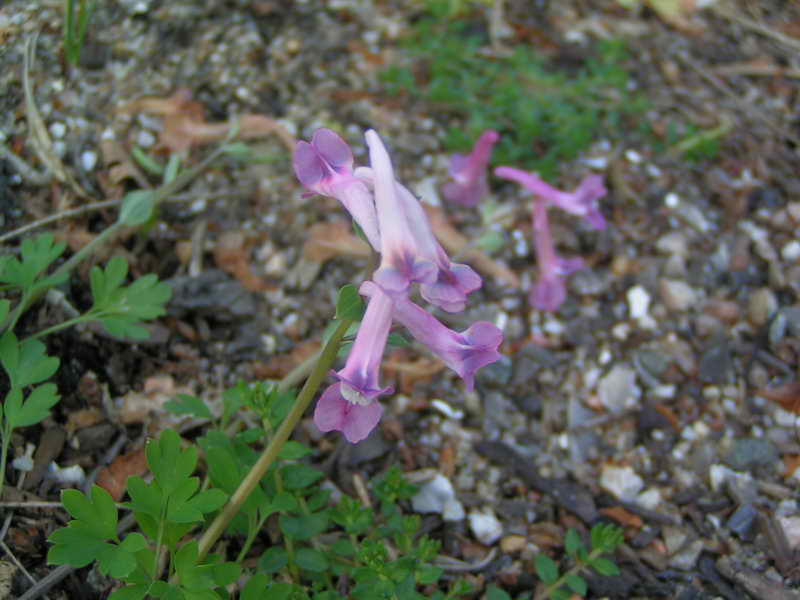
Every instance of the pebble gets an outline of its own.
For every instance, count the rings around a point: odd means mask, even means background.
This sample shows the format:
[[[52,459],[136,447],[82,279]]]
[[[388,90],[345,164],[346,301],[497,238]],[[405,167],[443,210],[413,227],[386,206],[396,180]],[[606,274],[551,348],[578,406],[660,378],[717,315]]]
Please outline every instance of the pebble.
[[[600,480],[600,486],[607,491],[619,499],[625,501],[635,501],[635,499],[644,486],[642,478],[636,473],[632,467],[628,466],[621,467],[607,463],[605,463],[602,468]]]
[[[81,155],[80,159],[82,167],[85,171],[89,171],[93,170],[97,163],[97,154],[93,151],[84,151]]]
[[[738,471],[748,471],[755,468],[762,467],[772,467],[778,465],[780,461],[780,455],[778,450],[772,442],[765,438],[745,438],[735,440],[725,457],[725,462],[732,468]]]
[[[644,287],[638,285],[629,289],[626,295],[629,306],[629,313],[631,318],[639,321],[643,327],[655,326],[655,323],[649,313],[649,306],[651,301],[651,297]]]
[[[625,156],[628,161],[632,163],[637,164],[641,163],[643,159],[640,153],[634,150],[630,149],[625,152]]]
[[[469,523],[471,531],[479,542],[485,545],[490,545],[497,541],[502,535],[503,530],[500,522],[491,510],[488,509],[484,511],[474,511],[469,514]]]
[[[659,281],[659,290],[661,298],[665,305],[670,311],[677,312],[682,312],[687,310],[696,304],[697,300],[697,294],[695,290],[684,281],[664,278]]]
[[[779,517],[777,520],[783,530],[786,539],[791,549],[794,549],[800,546],[800,516],[792,516],[790,517]]]
[[[137,136],[137,145],[143,148],[147,148],[151,147],[156,143],[156,139],[153,133],[147,130],[141,130]]]
[[[726,523],[726,527],[736,534],[741,539],[748,542],[753,540],[755,532],[755,527],[759,513],[752,503],[747,503],[738,507],[734,513],[729,518]]]
[[[636,371],[627,364],[617,364],[598,382],[598,398],[601,404],[613,413],[618,413],[635,404],[640,392],[636,384]]]
[[[61,122],[55,122],[50,125],[49,130],[52,136],[57,139],[61,139],[65,136],[67,129],[65,124]]]
[[[755,325],[760,327],[766,324],[778,308],[778,301],[773,292],[768,288],[760,288],[751,294],[749,299],[747,313],[749,320]]]
[[[781,255],[783,259],[788,262],[792,262],[800,260],[800,241],[792,240],[784,245],[781,251]]]
[[[517,554],[523,551],[527,545],[527,539],[521,535],[510,535],[503,538],[500,543],[501,551],[505,554]]]
[[[698,373],[701,381],[706,383],[719,384],[729,383],[733,367],[729,346],[726,338],[716,338],[704,352],[699,364]]]
[[[677,207],[680,203],[680,197],[676,193],[672,192],[665,196],[664,200],[664,204],[669,208],[673,209]]]
[[[688,241],[684,233],[679,231],[673,231],[662,236],[657,240],[655,246],[658,251],[670,255],[677,255],[685,257],[689,255],[689,246]]]
[[[703,540],[699,539],[691,543],[684,549],[673,556],[669,562],[670,566],[677,569],[687,571],[693,570],[700,554],[704,548],[704,544]]]
[[[411,500],[413,509],[420,513],[439,513],[445,521],[461,521],[465,515],[464,507],[457,499],[453,485],[443,474],[437,473],[433,478],[420,486],[417,494]]]

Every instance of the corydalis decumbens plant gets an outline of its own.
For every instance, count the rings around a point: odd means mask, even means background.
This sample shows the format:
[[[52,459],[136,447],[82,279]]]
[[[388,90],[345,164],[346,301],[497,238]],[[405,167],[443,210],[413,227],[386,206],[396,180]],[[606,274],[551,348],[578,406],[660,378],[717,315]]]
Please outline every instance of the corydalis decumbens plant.
[[[391,387],[380,387],[379,370],[392,322],[397,321],[459,375],[471,390],[477,369],[499,359],[502,332],[490,322],[477,322],[462,333],[451,330],[409,298],[412,284],[419,284],[423,299],[449,312],[459,312],[465,309],[467,296],[481,287],[481,277],[468,266],[452,262],[435,237],[420,202],[409,190],[396,181],[390,158],[378,134],[371,130],[365,134],[370,156],[370,167],[353,168],[353,155],[346,142],[330,130],[321,128],[312,137],[311,142],[299,142],[292,160],[299,180],[310,190],[340,200],[363,230],[373,249],[382,256],[372,281],[363,283],[359,292],[368,299],[368,306],[345,366],[334,375],[338,381],[327,388],[317,403],[313,419],[321,431],[341,431],[349,441],[355,443],[365,439],[378,423],[383,411],[378,398],[393,391]]]
[[[550,228],[548,210],[553,205],[571,214],[583,217],[591,228],[602,230],[607,225],[598,207],[598,200],[607,193],[600,175],[590,175],[584,178],[573,193],[564,192],[552,187],[541,179],[534,173],[530,173],[511,167],[504,166],[495,169],[495,174],[499,177],[517,182],[534,195],[533,218],[534,241],[539,269],[539,278],[530,291],[530,303],[540,310],[551,311],[557,310],[566,298],[566,290],[564,278],[585,266],[582,258],[564,258],[557,255]]]

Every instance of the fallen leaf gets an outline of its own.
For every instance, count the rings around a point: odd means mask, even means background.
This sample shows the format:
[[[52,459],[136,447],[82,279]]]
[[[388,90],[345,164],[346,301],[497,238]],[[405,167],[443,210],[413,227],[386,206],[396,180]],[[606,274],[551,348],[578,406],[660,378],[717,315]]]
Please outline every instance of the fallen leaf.
[[[791,382],[774,388],[767,388],[759,391],[758,395],[778,404],[785,410],[796,414],[800,414],[800,382]]]
[[[176,386],[173,378],[169,375],[157,375],[145,379],[143,391],[131,391],[121,399],[117,416],[120,422],[125,425],[143,423],[150,418],[151,413],[159,414],[163,412],[163,404],[172,399],[179,393],[194,394],[190,388]]]
[[[181,87],[172,96],[165,98],[149,97],[141,98],[126,105],[120,111],[129,113],[144,112],[162,116],[164,121],[158,144],[172,152],[184,152],[193,146],[197,146],[224,139],[228,136],[234,121],[223,123],[209,123],[205,121],[203,105],[192,99],[191,91]],[[264,115],[252,114],[238,116],[238,139],[260,138],[270,135],[276,135],[286,147],[290,153],[294,151],[295,139],[283,125]]]
[[[262,291],[268,289],[267,282],[253,272],[250,262],[250,246],[244,232],[238,231],[232,231],[221,234],[214,250],[214,258],[218,267],[232,275],[249,291]]]
[[[436,237],[451,255],[459,255],[464,261],[483,273],[490,275],[517,290],[520,286],[519,278],[507,267],[501,263],[494,260],[481,250],[470,246],[470,240],[458,231],[449,223],[445,214],[440,207],[425,204],[424,206]]]
[[[409,360],[407,351],[399,350],[393,353],[384,361],[383,366],[387,377],[399,376],[399,390],[405,394],[410,394],[417,383],[430,381],[432,377],[444,369],[445,365],[441,360],[427,357],[420,357],[414,360]]]
[[[146,473],[148,469],[146,459],[145,451],[143,447],[124,455],[119,456],[107,467],[101,470],[97,478],[97,485],[107,490],[116,502],[120,502],[126,492],[128,478],[132,476],[140,476]]]
[[[346,256],[364,258],[370,256],[370,248],[368,244],[351,233],[349,225],[342,222],[316,224],[310,228],[308,237],[303,248],[304,257],[316,263],[322,264],[338,256]]]
[[[72,435],[75,431],[89,427],[104,422],[106,418],[102,410],[95,407],[70,412],[68,420],[65,428],[69,435]]]
[[[601,508],[599,512],[612,519],[624,527],[632,527],[636,529],[641,529],[644,524],[642,518],[619,505],[614,507]]]

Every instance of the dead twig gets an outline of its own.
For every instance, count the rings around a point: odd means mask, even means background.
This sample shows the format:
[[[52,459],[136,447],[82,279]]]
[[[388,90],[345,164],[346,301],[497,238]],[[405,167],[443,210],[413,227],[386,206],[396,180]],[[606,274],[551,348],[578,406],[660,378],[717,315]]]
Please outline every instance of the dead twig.
[[[784,45],[792,51],[796,52],[800,51],[800,41],[777,31],[762,23],[748,18],[734,11],[719,4],[713,6],[713,10],[720,16],[726,19],[762,35],[770,38]]]
[[[17,558],[10,549],[5,543],[4,541],[0,541],[0,547],[8,556],[15,565],[25,576],[29,581],[35,585],[37,583],[35,579],[27,570]],[[43,594],[44,599],[49,597],[45,594]]]
[[[32,167],[25,161],[13,152],[4,144],[0,143],[0,159],[7,160],[18,173],[25,181],[33,185],[45,185],[52,180],[52,174],[49,172],[39,172]]]

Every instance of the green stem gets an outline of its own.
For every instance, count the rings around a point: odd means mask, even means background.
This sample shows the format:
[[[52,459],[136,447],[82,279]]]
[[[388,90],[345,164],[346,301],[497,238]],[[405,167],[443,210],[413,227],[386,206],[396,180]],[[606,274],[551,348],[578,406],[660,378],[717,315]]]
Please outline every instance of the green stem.
[[[325,346],[317,363],[297,398],[293,407],[258,460],[245,477],[226,505],[202,536],[199,543],[199,559],[204,558],[213,545],[219,538],[263,477],[276,458],[280,450],[289,437],[310,404],[336,358],[340,343],[352,323],[350,319],[342,319]]]
[[[559,577],[560,578],[534,597],[534,600],[543,600],[550,597],[551,594],[566,584],[567,577],[580,574],[585,569],[592,563],[594,559],[598,557],[604,553],[604,550],[596,549],[590,552],[586,562],[580,561]]]
[[[2,498],[4,487],[6,469],[8,450],[10,443],[10,428],[3,427],[3,437],[2,437],[0,453],[0,500]]]
[[[43,337],[85,321],[97,320],[87,315],[80,315],[80,316],[73,318],[40,331],[25,339],[37,339]],[[20,341],[24,342],[25,340]]]

